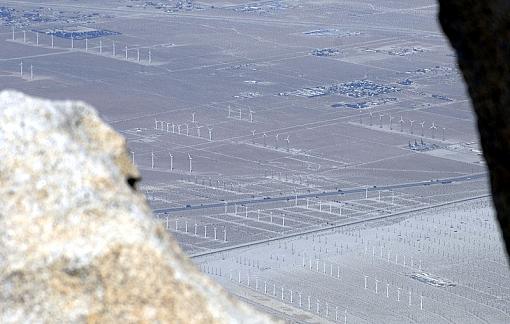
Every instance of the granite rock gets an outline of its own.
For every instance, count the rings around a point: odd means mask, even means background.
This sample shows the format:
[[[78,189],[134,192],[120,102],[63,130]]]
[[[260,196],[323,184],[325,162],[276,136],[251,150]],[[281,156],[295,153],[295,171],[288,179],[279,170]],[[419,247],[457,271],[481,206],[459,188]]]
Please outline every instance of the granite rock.
[[[43,100],[12,91],[2,91],[0,98],[0,323],[46,322],[51,323],[87,322],[91,323],[126,322],[191,323],[261,323],[272,322],[270,318],[233,299],[221,287],[199,272],[161,225],[155,222],[143,195],[135,189],[140,172],[131,164],[125,140],[109,126],[102,122],[93,108],[82,102]]]

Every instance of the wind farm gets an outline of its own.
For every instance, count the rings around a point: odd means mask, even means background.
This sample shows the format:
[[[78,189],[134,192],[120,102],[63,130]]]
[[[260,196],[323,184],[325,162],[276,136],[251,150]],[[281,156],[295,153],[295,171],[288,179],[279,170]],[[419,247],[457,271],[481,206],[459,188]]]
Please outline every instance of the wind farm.
[[[453,54],[437,23],[436,1],[253,1],[164,1],[158,4],[144,1],[65,1],[42,5],[37,1],[5,1],[0,10],[0,87],[47,98],[84,100],[97,108],[102,119],[126,138],[130,159],[143,176],[138,188],[145,196],[157,222],[178,241],[182,249],[197,266],[237,298],[288,323],[505,323],[510,321],[509,272],[491,202],[487,170],[479,142],[475,119]]]

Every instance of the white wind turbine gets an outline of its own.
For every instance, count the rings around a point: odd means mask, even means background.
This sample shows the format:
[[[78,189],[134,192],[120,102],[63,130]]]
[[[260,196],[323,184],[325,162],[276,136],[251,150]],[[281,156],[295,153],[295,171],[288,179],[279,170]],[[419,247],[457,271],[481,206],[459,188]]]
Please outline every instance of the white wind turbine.
[[[410,126],[410,131],[412,135],[414,133],[413,126],[413,125],[415,121],[413,120],[409,120]]]
[[[435,137],[435,132],[438,127],[435,124],[435,122],[432,122],[432,126],[430,127],[432,135],[433,140]]]

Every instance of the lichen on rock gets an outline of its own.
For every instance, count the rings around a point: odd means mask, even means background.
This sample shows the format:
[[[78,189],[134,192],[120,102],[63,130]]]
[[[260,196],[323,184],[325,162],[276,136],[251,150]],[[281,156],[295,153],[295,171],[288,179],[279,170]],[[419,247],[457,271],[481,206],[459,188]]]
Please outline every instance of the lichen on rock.
[[[82,322],[100,323],[115,322],[205,323],[254,323],[271,322],[270,318],[233,299],[222,288],[200,273],[183,254],[177,244],[153,218],[143,195],[133,187],[140,174],[131,163],[124,138],[102,122],[93,108],[82,102],[43,100],[12,91],[2,91],[0,95],[0,289],[0,323],[45,322],[51,323]]]

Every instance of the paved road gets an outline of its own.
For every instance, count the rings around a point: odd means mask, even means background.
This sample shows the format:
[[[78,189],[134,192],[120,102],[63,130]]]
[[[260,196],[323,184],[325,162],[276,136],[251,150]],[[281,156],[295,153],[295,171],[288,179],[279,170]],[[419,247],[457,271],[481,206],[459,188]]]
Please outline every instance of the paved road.
[[[453,183],[472,181],[482,179],[486,177],[488,173],[482,172],[484,173],[479,173],[461,176],[423,181],[396,184],[379,186],[350,188],[348,189],[341,189],[334,191],[315,192],[302,194],[281,196],[277,197],[256,197],[254,198],[205,204],[188,206],[158,209],[153,210],[154,213],[168,213],[199,209],[216,208],[220,207],[238,205],[244,205],[282,201],[287,201],[293,199],[299,199],[317,197],[332,196],[342,194],[348,194],[377,191],[391,190],[432,185],[447,185]]]
[[[432,205],[425,206],[401,211],[386,215],[383,215],[359,219],[349,222],[317,228],[307,230],[261,240],[243,243],[222,248],[192,254],[188,254],[188,257],[192,259],[211,255],[228,251],[230,251],[267,243],[299,236],[327,231],[331,231],[332,229],[351,226],[373,221],[377,221],[389,218],[400,217],[407,214],[455,204],[483,198],[490,197],[490,194],[482,195],[455,200]]]

